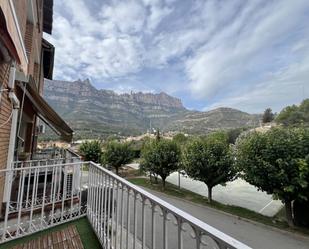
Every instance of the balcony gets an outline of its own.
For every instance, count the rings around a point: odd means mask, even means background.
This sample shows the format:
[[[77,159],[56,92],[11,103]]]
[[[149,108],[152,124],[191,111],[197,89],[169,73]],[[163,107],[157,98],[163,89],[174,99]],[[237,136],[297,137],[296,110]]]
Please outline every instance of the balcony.
[[[0,244],[13,240],[84,217],[88,220],[103,248],[150,248],[163,249],[224,248],[240,248],[245,249],[249,247],[201,221],[120,177],[93,162],[83,162],[78,159],[72,158],[68,160],[55,159],[20,162],[14,162],[11,170],[0,170],[1,177],[7,178],[7,200],[2,209],[2,217],[0,233]]]

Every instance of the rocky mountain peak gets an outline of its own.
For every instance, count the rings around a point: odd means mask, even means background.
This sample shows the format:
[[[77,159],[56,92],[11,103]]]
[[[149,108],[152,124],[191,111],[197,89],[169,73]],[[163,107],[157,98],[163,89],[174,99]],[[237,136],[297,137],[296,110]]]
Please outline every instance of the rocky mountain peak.
[[[164,106],[169,108],[184,109],[184,107],[180,99],[171,96],[163,92],[157,94],[153,93],[134,92],[128,93],[118,94],[111,90],[99,90],[94,87],[91,82],[88,78],[84,80],[79,79],[73,82],[67,81],[49,80],[45,80],[45,91],[47,95],[51,92],[60,92],[69,94],[74,95],[77,97],[81,96],[104,97],[113,98],[113,100],[123,101],[127,101],[127,100],[135,102],[139,104],[144,104],[158,106]]]
[[[151,93],[135,92],[119,94],[110,90],[99,90],[94,87],[89,79],[83,80],[79,79],[75,81],[45,80],[44,94],[47,102],[69,123],[79,136],[84,137],[89,137],[108,136],[112,134],[130,135],[143,133],[151,128],[158,128],[162,131],[180,131],[195,134],[204,134],[219,129],[228,129],[240,127],[253,127],[257,125],[259,121],[259,117],[234,109],[221,107],[214,110],[204,112],[187,110],[182,104],[181,100],[171,96],[163,92],[157,93]]]

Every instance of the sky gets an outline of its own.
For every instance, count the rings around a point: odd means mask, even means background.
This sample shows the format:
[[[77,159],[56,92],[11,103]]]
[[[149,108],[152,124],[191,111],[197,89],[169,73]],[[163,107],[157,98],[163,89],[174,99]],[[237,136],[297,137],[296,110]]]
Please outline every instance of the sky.
[[[140,91],[158,93],[162,91],[181,99],[186,108],[205,111],[220,107],[232,107],[251,113],[260,113],[270,106],[276,113],[287,105],[300,103],[302,99],[309,97],[309,0],[153,0],[54,0],[54,16],[52,36],[44,35],[56,47],[54,79],[71,81],[88,78],[96,88],[113,90],[119,93]]]

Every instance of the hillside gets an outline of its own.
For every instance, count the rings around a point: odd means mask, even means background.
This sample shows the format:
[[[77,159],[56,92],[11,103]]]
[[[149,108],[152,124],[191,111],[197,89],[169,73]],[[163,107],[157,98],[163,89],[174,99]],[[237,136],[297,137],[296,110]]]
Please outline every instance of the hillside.
[[[139,134],[145,132],[150,126],[165,131],[184,131],[190,133],[204,133],[216,129],[225,129],[248,126],[255,126],[258,122],[258,115],[253,115],[229,108],[219,108],[208,112],[188,111],[182,104],[181,100],[168,95],[162,92],[158,94],[144,93],[118,94],[112,91],[106,90],[98,90],[92,86],[89,80],[69,82],[67,81],[45,80],[44,94],[47,101],[68,123],[75,131],[79,135],[90,137],[103,136],[117,133],[118,134],[126,135]]]

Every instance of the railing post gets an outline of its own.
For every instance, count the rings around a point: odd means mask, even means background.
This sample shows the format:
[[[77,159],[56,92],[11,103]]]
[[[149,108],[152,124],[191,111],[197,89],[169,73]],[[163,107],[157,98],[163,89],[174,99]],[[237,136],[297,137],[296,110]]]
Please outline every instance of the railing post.
[[[38,179],[37,180],[38,171],[37,173],[38,169],[37,167],[34,171],[34,175],[32,191],[32,195],[31,208],[30,212],[29,227],[29,231],[32,232],[32,224],[33,226],[32,222],[33,216],[34,203],[36,199],[36,190]]]
[[[92,187],[92,179],[93,175],[92,173],[93,169],[91,164],[89,164],[88,175],[88,190],[87,207],[87,212],[89,217],[93,224],[93,218],[92,214],[93,216],[92,209],[92,202],[93,198],[92,198],[93,193],[91,192],[93,192]]]
[[[29,198],[30,184],[31,180],[30,182],[31,176],[31,172],[32,170],[30,165],[29,170],[28,180],[27,187],[27,193],[25,202],[26,206],[25,205],[26,210],[28,208]]]
[[[163,218],[163,249],[166,249],[167,247],[167,227],[166,229],[167,223],[167,214],[166,209],[165,211],[162,207],[161,210],[162,208]]]
[[[94,188],[94,212],[95,222],[95,226],[98,232],[99,230],[99,226],[101,226],[101,224],[99,224],[100,213],[98,213],[99,201],[100,192],[98,179],[99,179],[98,169],[96,167],[94,170],[94,182],[93,180]]]
[[[104,198],[105,198],[104,194],[105,188],[104,190],[104,185],[107,175],[102,172],[100,172],[100,179],[98,183],[100,187],[100,193],[98,197],[99,197],[99,210],[98,210],[100,217],[100,228],[99,232],[102,239],[103,237],[103,241],[104,243],[105,233],[105,229],[104,212]]]
[[[196,227],[194,230],[195,234],[196,244],[196,249],[200,249],[201,239],[201,233]]]
[[[118,247],[118,237],[119,217],[118,206],[119,208],[118,202],[119,204],[119,183],[117,179],[115,180],[116,182],[116,211],[115,209],[116,217],[116,222],[115,239],[115,249],[119,248]]]
[[[145,234],[145,203],[146,199],[145,201],[144,197],[142,197],[142,249],[145,249],[145,239],[146,241]]]
[[[47,167],[45,169],[44,180],[44,184],[43,195],[42,202],[41,217],[41,227],[43,228],[44,211],[45,203],[46,188],[47,180]],[[47,163],[45,164],[47,165]]]
[[[5,241],[6,237],[7,229],[7,225],[9,212],[11,196],[12,188],[13,175],[13,171],[11,170],[10,170],[6,172],[6,176],[8,180],[7,179],[8,188],[7,186],[7,191],[10,191],[7,194],[7,200],[6,204],[5,217],[3,230],[2,241]]]
[[[152,211],[151,220],[152,225],[151,228],[151,235],[152,233],[151,240],[151,248],[154,249],[155,249],[155,203],[151,202],[151,213]]]
[[[50,190],[51,194],[51,195],[50,199],[52,203],[52,211],[50,215],[51,218],[50,223],[53,224],[54,218],[54,213],[55,197],[55,191],[56,187],[55,189],[56,181],[55,172],[57,169],[57,167],[55,171],[55,167],[53,167],[52,174],[52,183],[51,192]]]
[[[178,231],[177,235],[178,239],[178,249],[182,249],[182,221],[181,217],[177,217],[177,225]]]
[[[111,207],[112,205],[111,210],[111,240],[110,244],[111,246],[109,247],[113,247],[115,238],[114,235],[115,213],[115,183],[116,180],[113,177],[112,179],[112,200]]]
[[[129,244],[129,238],[130,222],[130,190],[131,189],[127,188],[127,222],[126,237],[126,248],[128,248]]]
[[[67,198],[67,173],[66,166],[60,167],[58,167],[60,172],[58,174],[62,175],[63,173],[63,182],[62,193],[61,210],[61,221],[63,221],[64,215],[65,214],[64,210],[65,202]],[[53,210],[54,208],[54,202],[56,201],[53,201]],[[55,189],[57,188],[54,188],[54,195],[55,193]],[[59,185],[59,189],[61,186],[62,185]],[[60,178],[61,178],[61,176],[57,176]]]
[[[108,175],[103,172],[100,173],[104,174],[104,181],[102,183],[103,188],[102,189],[103,194],[104,198],[103,214],[102,219],[103,217],[103,222],[104,228],[103,226],[104,236],[104,246],[106,247],[107,242],[108,238],[107,229],[108,224],[107,211],[108,202],[107,195],[107,181]]]
[[[18,211],[17,226],[17,236],[19,235],[20,223],[22,207],[23,207],[24,188],[25,184],[25,170],[23,170],[19,173],[22,173],[22,177],[21,192],[19,196],[20,196],[20,199],[17,201],[19,201],[18,205],[19,205]],[[28,175],[29,179],[31,175],[31,167],[29,170],[29,177]],[[30,188],[30,186],[27,187]],[[21,178],[21,175],[20,176]]]
[[[71,202],[70,215],[71,219],[73,216],[73,203],[74,193],[75,177],[76,170],[73,164],[72,169],[73,167],[72,173],[72,177],[71,192]]]
[[[123,247],[123,228],[124,224],[123,219],[124,221],[123,212],[123,206],[124,190],[124,186],[125,185],[121,184],[121,197],[120,216],[121,220],[120,223],[121,221],[120,234],[120,249],[124,248]]]
[[[108,240],[107,243],[107,247],[110,248],[111,242],[110,233],[109,222],[111,214],[111,207],[112,203],[111,202],[113,201],[111,195],[111,178],[112,177],[108,176],[108,202],[107,219],[107,236]]]
[[[83,166],[84,166],[82,162],[80,165],[79,163],[79,168],[80,176],[79,183],[78,194],[79,198],[78,211],[78,216],[82,215],[81,214],[82,202],[82,194],[83,188],[82,184],[83,172]],[[88,196],[87,197],[88,199]]]
[[[133,211],[133,249],[136,247],[136,240],[137,226],[136,207],[137,197],[137,193],[138,192],[134,191],[134,196]]]

